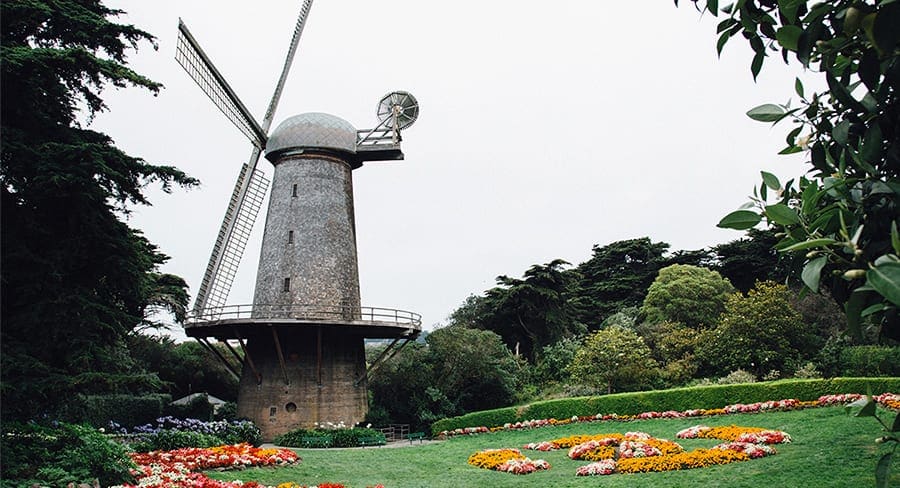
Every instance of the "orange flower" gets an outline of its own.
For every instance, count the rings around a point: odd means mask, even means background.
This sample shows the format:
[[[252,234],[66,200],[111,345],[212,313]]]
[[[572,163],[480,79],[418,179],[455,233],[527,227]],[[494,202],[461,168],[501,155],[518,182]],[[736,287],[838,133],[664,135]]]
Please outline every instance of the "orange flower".
[[[518,449],[489,449],[473,453],[468,459],[468,464],[481,468],[493,470],[498,466],[510,460],[518,460],[526,458]]]

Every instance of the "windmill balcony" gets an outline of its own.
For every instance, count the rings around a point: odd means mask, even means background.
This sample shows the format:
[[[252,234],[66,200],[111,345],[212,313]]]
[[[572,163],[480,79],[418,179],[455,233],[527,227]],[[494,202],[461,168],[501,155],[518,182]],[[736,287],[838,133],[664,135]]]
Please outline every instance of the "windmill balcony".
[[[242,331],[262,326],[295,327],[314,327],[329,326],[356,332],[370,338],[417,337],[421,331],[421,315],[410,311],[375,307],[357,307],[316,304],[256,304],[252,305],[231,305],[207,308],[189,313],[184,324],[185,333],[190,337],[215,337],[219,339],[239,338]]]

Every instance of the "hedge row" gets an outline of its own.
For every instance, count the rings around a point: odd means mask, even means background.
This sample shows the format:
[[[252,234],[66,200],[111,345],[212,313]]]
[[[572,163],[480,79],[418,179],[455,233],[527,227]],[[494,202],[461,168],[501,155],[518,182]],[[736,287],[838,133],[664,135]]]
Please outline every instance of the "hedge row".
[[[847,393],[867,393],[871,388],[871,393],[900,392],[900,377],[888,378],[849,378],[782,380],[771,382],[702,386],[653,391],[624,393],[598,396],[569,398],[536,402],[525,406],[503,408],[470,413],[466,415],[438,420],[431,426],[434,436],[442,431],[460,428],[485,426],[490,427],[532,419],[566,418],[601,414],[636,415],[644,412],[657,411],[722,408],[728,405],[741,403],[746,404],[772,400],[795,399],[806,401],[814,400],[823,395]]]
[[[166,408],[171,401],[171,396],[167,394],[155,394],[139,395],[116,394],[114,395],[86,395],[73,398],[68,405],[63,419],[74,422],[87,423],[95,427],[105,427],[112,421],[127,427],[149,423],[162,416]]]

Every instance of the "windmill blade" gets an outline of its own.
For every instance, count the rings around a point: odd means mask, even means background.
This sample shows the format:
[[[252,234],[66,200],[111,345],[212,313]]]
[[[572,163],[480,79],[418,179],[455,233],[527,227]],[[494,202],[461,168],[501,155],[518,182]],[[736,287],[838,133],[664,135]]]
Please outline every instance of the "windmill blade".
[[[261,151],[255,147],[251,159],[254,164],[247,163],[243,165],[234,189],[210,257],[209,262],[198,290],[193,312],[198,313],[205,309],[221,307],[225,304],[258,213],[263,203],[269,182],[262,173],[254,167]]]
[[[265,134],[271,125],[313,0],[304,0],[281,73],[261,127],[257,126],[262,137],[255,139],[249,135],[255,146],[248,162],[242,167],[200,286],[198,290],[193,310],[198,314],[203,310],[223,306],[226,301],[251,231],[269,183],[256,168],[266,138]],[[197,53],[198,59],[206,61],[201,65],[209,67],[209,73],[222,78],[193,39],[186,27],[180,22],[179,30],[184,35],[186,44],[193,47],[189,52]],[[224,88],[226,93],[233,93],[222,79],[216,86]],[[235,113],[248,113],[234,96],[235,106],[242,108]],[[248,120],[255,124],[254,119],[247,114]]]
[[[266,135],[265,130],[258,124],[237,96],[233,90],[209,59],[192,35],[183,21],[179,18],[179,32],[176,51],[176,60],[213,102],[240,131],[257,147],[261,148],[265,147]]]

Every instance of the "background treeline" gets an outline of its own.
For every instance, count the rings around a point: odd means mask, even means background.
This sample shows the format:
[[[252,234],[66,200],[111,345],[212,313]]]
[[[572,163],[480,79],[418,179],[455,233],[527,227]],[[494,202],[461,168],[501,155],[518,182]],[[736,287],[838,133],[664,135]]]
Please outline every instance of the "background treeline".
[[[574,266],[560,259],[531,266],[518,278],[499,276],[495,287],[468,297],[447,319],[445,324],[396,356],[370,380],[372,423],[409,423],[422,428],[440,418],[548,398],[647,390],[713,383],[735,383],[796,377],[807,378],[846,376],[900,376],[900,347],[874,324],[868,324],[862,337],[852,339],[844,334],[846,317],[824,288],[820,294],[802,293],[800,284],[788,280],[793,264],[772,249],[778,240],[773,231],[753,229],[743,238],[702,250],[669,252],[670,245],[644,237],[594,247],[591,259]],[[380,346],[372,346],[369,353],[376,354]]]

